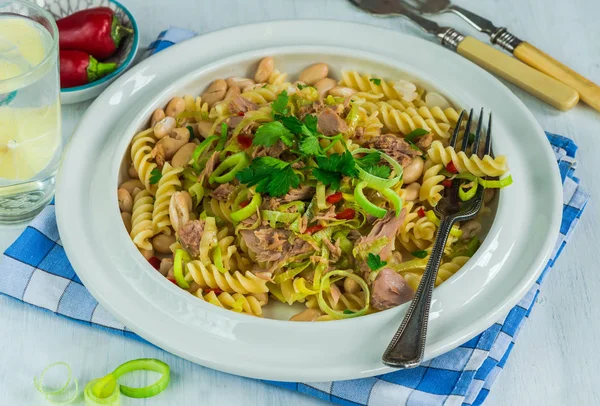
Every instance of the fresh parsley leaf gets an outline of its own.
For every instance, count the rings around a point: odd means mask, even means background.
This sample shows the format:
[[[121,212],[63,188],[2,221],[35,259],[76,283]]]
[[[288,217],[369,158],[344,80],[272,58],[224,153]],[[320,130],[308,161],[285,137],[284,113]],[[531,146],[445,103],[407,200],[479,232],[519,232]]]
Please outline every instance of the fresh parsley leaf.
[[[357,158],[356,161],[361,167],[366,167],[375,165],[379,164],[381,158],[381,154],[378,152],[374,151],[374,152],[369,153],[362,157],[361,158]]]
[[[275,115],[275,119],[279,121],[289,130],[294,134],[313,135],[313,132],[302,122],[294,116],[287,116]]]
[[[349,315],[350,314],[354,314],[355,312],[351,310],[347,309],[344,309],[342,313],[345,314]]]
[[[277,114],[285,116],[289,113],[289,109],[287,105],[289,101],[289,97],[286,90],[284,90],[278,95],[276,100],[272,102],[271,106],[273,115]]]
[[[228,126],[224,121],[221,126],[221,133],[219,137],[219,140],[215,148],[216,151],[222,151],[224,148],[227,140],[228,130]]]
[[[391,172],[391,168],[389,166],[383,165],[372,165],[374,166],[370,166],[363,168],[366,172],[377,177],[386,179],[390,177]]]
[[[421,128],[417,128],[410,133],[405,137],[405,141],[410,142],[414,142],[416,139],[421,137],[427,134],[429,134],[429,131]]]
[[[262,125],[258,128],[252,142],[253,145],[270,147],[280,140],[289,147],[293,145],[294,140],[294,136],[280,121],[274,121]]]
[[[149,183],[151,184],[155,184],[159,182],[159,181],[162,177],[162,173],[160,169],[156,168],[155,168],[151,171],[150,176]]]
[[[410,254],[414,256],[414,257],[422,259],[428,256],[429,254],[427,251],[423,250],[418,250],[420,251],[415,251]]]
[[[380,86],[381,84],[381,79],[377,78],[370,78],[369,81],[373,82],[375,85]]]
[[[187,128],[190,134],[189,142],[190,141],[191,141],[195,138],[195,134],[192,126],[188,126],[185,128]]]
[[[377,254],[369,253],[367,259],[367,264],[371,270],[376,271],[381,268],[385,266],[388,262],[381,260],[381,257]]]
[[[286,194],[290,188],[296,188],[300,185],[300,180],[298,176],[293,170],[290,164],[272,157],[260,157],[253,160],[250,166],[239,172],[236,177],[240,182],[249,186],[256,186],[256,191],[260,193],[266,193],[273,197],[280,197]]]
[[[319,181],[325,185],[330,187],[334,190],[339,190],[341,183],[341,174],[337,172],[322,169],[318,168],[312,168],[312,175]]]
[[[364,170],[369,173],[375,176],[383,178],[388,178],[391,173],[391,168],[386,165],[379,165],[381,154],[375,151],[370,153],[369,153],[362,157],[356,159],[356,163]]]
[[[308,114],[310,115],[306,115],[303,121],[304,124],[308,130],[314,134],[317,134],[318,130],[317,129],[318,120],[317,116]]]
[[[333,154],[329,156],[316,156],[316,162],[319,168],[313,168],[312,173],[315,177],[325,185],[329,185],[332,189],[337,190],[340,186],[342,176],[356,177],[358,174],[356,167],[356,163],[352,155],[348,150],[342,154]]]
[[[302,154],[308,155],[312,155],[316,156],[322,154],[322,149],[319,142],[319,137],[312,135],[308,136],[304,136],[299,145],[299,149]]]

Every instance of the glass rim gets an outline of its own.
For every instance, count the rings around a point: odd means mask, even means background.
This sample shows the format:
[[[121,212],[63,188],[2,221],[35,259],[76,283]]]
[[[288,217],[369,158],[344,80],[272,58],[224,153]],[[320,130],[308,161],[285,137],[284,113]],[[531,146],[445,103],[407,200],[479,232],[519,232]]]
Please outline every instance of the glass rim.
[[[20,0],[8,0],[0,3],[0,7],[7,6],[11,4],[19,4],[26,8],[34,10],[43,16],[48,22],[53,32],[51,32],[53,41],[51,46],[42,60],[36,65],[22,74],[6,79],[0,80],[0,84],[4,85],[12,81],[16,81],[31,75],[33,75],[44,67],[55,54],[56,56],[56,63],[58,63],[58,52],[59,34],[57,25],[54,16],[47,10],[41,7],[32,1]],[[14,15],[32,19],[30,17],[15,13],[11,13],[0,11],[0,16],[7,15]],[[42,24],[37,21],[33,20],[37,23],[48,29],[47,25]]]

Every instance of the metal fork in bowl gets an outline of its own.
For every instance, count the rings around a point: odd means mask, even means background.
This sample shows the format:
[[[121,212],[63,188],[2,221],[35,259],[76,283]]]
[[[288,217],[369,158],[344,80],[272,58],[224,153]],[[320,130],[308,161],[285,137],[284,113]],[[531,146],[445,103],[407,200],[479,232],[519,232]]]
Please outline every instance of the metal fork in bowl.
[[[600,112],[600,87],[588,79],[553,58],[529,43],[523,41],[511,33],[504,27],[496,27],[491,21],[454,4],[449,0],[397,0],[414,11],[424,14],[432,15],[444,13],[452,13],[457,15],[479,31],[489,35],[491,43],[499,46],[512,54],[521,61],[562,82],[577,91],[580,95],[580,99]]]
[[[472,199],[462,202],[458,196],[458,182],[454,181],[452,187],[447,189],[445,195],[433,210],[440,219],[440,224],[432,250],[420,284],[401,325],[383,355],[382,360],[384,364],[398,368],[410,368],[418,366],[423,359],[430,308],[434,286],[446,243],[452,227],[456,222],[469,220],[476,216],[482,207],[483,201],[483,188],[479,187]],[[470,153],[477,155],[481,158],[491,152],[492,115],[490,112],[485,138],[481,143],[481,138],[483,130],[483,107],[479,117],[477,129],[470,149]],[[461,146],[461,151],[469,152],[469,136],[473,121],[473,110],[471,109],[466,125]],[[451,140],[450,145],[455,149],[458,137],[465,114],[464,110],[459,118]]]

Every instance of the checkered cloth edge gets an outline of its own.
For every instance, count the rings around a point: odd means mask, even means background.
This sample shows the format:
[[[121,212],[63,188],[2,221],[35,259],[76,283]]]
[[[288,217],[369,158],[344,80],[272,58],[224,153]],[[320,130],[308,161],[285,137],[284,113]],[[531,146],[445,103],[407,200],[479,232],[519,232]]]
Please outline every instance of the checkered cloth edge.
[[[576,146],[572,140],[556,134],[546,133],[555,153],[563,182],[563,216],[559,237],[547,266],[534,286],[507,315],[482,333],[455,349],[430,361],[415,369],[399,371],[371,378],[346,381],[311,383],[287,383],[266,381],[271,384],[297,391],[342,405],[479,405],[485,400],[493,383],[504,366],[513,347],[519,331],[537,298],[543,280],[564,248],[586,205],[589,195],[579,187],[579,179],[574,176]],[[87,291],[71,266],[62,247],[56,224],[53,201],[32,222],[13,244],[5,252],[0,265],[0,292],[41,309],[115,333],[142,340],[110,315]],[[188,31],[168,29],[151,46],[150,54],[194,35]]]

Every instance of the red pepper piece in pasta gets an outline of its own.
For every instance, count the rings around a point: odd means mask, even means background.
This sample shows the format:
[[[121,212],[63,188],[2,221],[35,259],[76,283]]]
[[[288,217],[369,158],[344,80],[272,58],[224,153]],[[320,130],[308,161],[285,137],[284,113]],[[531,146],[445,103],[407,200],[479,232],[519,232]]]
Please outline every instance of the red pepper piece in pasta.
[[[317,224],[307,228],[305,232],[307,234],[312,234],[323,229],[324,227],[323,225]]]
[[[238,135],[237,140],[238,144],[243,148],[241,149],[246,149],[250,147],[252,144],[252,142],[253,138],[249,136],[243,135]]]
[[[342,192],[337,192],[335,193],[330,195],[326,197],[326,202],[330,204],[335,204],[341,201],[343,197],[343,196]]]
[[[354,218],[356,213],[354,209],[350,208],[348,208],[336,214],[336,219],[338,219],[349,220]]]
[[[447,179],[441,182],[441,183],[444,187],[448,188],[452,186],[452,181],[451,179]]]
[[[417,213],[420,218],[424,218],[426,215],[426,214],[423,207],[420,207],[417,211]]]
[[[160,259],[154,256],[147,260],[156,270],[158,270],[160,269],[160,265],[161,261]]]
[[[451,160],[446,166],[446,170],[451,173],[455,174],[459,172],[458,171],[453,162]]]

